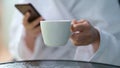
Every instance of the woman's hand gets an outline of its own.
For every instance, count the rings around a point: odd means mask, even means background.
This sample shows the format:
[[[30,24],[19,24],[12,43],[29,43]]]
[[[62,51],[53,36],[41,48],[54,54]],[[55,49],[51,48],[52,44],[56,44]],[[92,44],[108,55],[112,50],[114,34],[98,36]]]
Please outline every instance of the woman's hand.
[[[100,38],[98,30],[93,27],[87,20],[83,20],[83,19],[79,21],[73,20],[72,23],[71,30],[72,32],[71,39],[73,43],[77,46],[81,46],[90,44],[97,45],[99,46],[100,40]]]
[[[32,52],[34,52],[34,50],[36,39],[40,33],[41,32],[40,25],[39,26],[41,20],[42,22],[43,18],[41,17],[40,17],[32,22],[28,22],[29,16],[30,18],[30,14],[31,13],[27,12],[24,17],[23,22],[23,24],[25,29],[25,33],[24,40],[28,49]]]
[[[41,23],[39,22],[43,20],[43,19],[44,18],[40,17],[32,22],[28,22],[29,16],[30,18],[30,14],[31,13],[27,12],[24,17],[23,22],[23,23],[25,30],[26,34],[32,37],[37,37],[41,30],[40,31],[40,26],[37,26]]]

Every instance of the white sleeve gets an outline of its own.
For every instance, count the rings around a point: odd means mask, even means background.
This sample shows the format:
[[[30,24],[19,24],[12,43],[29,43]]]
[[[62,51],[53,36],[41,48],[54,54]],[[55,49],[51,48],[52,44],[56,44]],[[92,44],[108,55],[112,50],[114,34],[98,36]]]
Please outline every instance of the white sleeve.
[[[106,31],[99,30],[100,36],[100,46],[98,50],[91,59],[92,62],[97,62],[110,64],[115,65],[120,65],[120,60],[119,59],[120,55],[119,51],[120,53],[120,47],[118,43],[118,38],[117,40],[115,36],[111,34],[106,32]]]
[[[22,24],[23,15],[17,10],[16,9],[13,21],[11,26],[10,33],[10,44],[9,45],[10,51],[14,59],[15,58],[17,60],[29,60],[33,59],[36,54],[37,50],[38,52],[38,47],[41,46],[43,46],[44,42],[43,44],[42,38],[39,34],[39,36],[36,40],[36,42],[34,46],[35,46],[35,52],[32,54],[26,46],[25,42],[24,41],[24,35],[25,31],[24,33],[24,28]]]

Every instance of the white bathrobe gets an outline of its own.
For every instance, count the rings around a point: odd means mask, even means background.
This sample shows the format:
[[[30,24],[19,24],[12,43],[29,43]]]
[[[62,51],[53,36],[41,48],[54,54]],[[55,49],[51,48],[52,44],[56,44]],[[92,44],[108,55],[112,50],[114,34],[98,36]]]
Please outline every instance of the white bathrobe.
[[[26,48],[26,44],[24,41],[24,28],[22,24],[23,15],[17,10],[16,11],[14,18],[13,23],[11,27],[10,36],[11,39],[10,44],[10,50],[12,54],[14,57],[15,58],[19,60],[34,60],[39,59],[37,60],[44,59],[63,60],[77,60],[94,62],[107,63],[107,64],[120,65],[120,23],[120,7],[118,3],[118,0],[26,0],[20,3],[32,3],[40,14],[42,15],[45,20],[70,20],[75,19],[79,20],[83,18],[89,20],[92,25],[97,29],[99,30],[100,36],[100,43],[99,48],[95,53],[91,44],[87,46],[81,46],[77,47],[72,44],[70,40],[68,42],[65,46],[59,47],[46,47],[43,41],[41,33],[36,40],[34,53],[31,53],[27,47]]]

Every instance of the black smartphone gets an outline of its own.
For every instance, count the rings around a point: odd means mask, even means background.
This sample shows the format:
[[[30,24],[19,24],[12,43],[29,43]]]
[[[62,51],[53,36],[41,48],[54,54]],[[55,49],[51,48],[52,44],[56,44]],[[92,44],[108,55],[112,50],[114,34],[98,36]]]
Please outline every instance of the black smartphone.
[[[34,7],[31,3],[27,3],[29,4],[16,4],[15,7],[24,15],[27,13],[25,12],[30,12],[31,15],[29,19],[28,18],[28,22],[31,22],[40,17],[41,17],[41,16]]]

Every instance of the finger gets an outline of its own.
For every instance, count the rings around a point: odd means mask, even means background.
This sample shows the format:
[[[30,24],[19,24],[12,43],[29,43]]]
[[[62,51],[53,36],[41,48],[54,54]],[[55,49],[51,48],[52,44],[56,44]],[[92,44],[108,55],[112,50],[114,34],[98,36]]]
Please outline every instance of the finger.
[[[83,32],[90,30],[91,28],[91,26],[88,21],[84,21],[80,23],[79,23],[74,26],[74,31],[78,31],[82,32],[85,31]]]
[[[74,41],[78,41],[80,34],[81,33],[74,33],[71,35],[71,39]]]
[[[38,34],[39,33],[41,32],[40,25],[38,28],[37,26],[34,30],[33,28],[34,33]]]
[[[70,32],[74,32],[74,29],[73,24],[77,24],[77,22],[74,18],[74,20],[72,20],[71,26],[70,30],[72,31]]]
[[[74,33],[71,35],[71,39],[72,39],[77,42],[83,41],[86,37],[84,34],[85,33]]]
[[[76,45],[80,45],[78,46],[82,45],[86,45],[90,44],[95,40],[91,38],[94,38],[88,33],[77,33],[79,34],[74,33],[71,37],[72,42]]]
[[[23,20],[25,25],[28,24],[28,20],[30,16],[30,13],[28,11],[25,15]]]
[[[78,31],[83,32],[84,28],[84,23],[83,22],[87,21],[83,19],[81,19],[81,20],[77,22],[78,21],[74,20],[72,22],[71,31],[74,32]]]
[[[75,33],[71,36],[71,40],[74,44],[74,45],[78,46],[79,44],[79,46],[83,44],[85,38],[83,34],[79,33]]]
[[[72,37],[74,40],[77,39],[75,40],[79,39],[83,40],[81,39],[85,37],[85,33],[74,33],[71,35],[71,39]]]
[[[71,40],[75,46],[76,44],[77,46],[78,42],[79,34],[75,34],[75,33],[71,35]]]
[[[78,31],[82,32],[88,30],[86,29],[90,29],[90,25],[91,26],[88,21],[83,19],[84,20],[81,20],[77,25],[76,23],[74,27],[76,28],[73,30]]]
[[[74,24],[72,28],[73,32],[80,31],[78,32],[83,32],[85,28],[83,24],[80,23],[78,24],[75,25],[74,27]]]
[[[40,25],[40,21],[43,19],[39,17],[39,19],[38,17],[35,21],[31,22],[30,26],[33,28],[35,28],[39,23]]]

